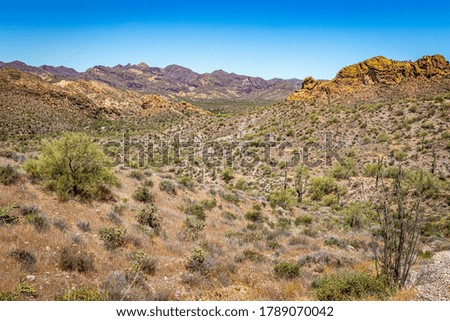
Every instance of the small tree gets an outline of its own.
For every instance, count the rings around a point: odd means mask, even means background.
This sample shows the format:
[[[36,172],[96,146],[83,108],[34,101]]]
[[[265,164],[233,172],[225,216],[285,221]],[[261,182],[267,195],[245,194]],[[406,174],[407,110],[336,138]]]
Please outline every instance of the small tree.
[[[309,174],[309,170],[305,165],[301,164],[295,168],[295,186],[297,194],[297,200],[299,204],[301,204],[303,199],[303,196],[306,190],[307,183],[310,176]]]
[[[404,287],[410,271],[410,269],[417,259],[421,228],[423,220],[423,213],[420,207],[423,193],[423,176],[421,173],[418,180],[412,183],[407,178],[401,166],[389,187],[386,185],[381,176],[381,170],[377,175],[377,180],[379,184],[377,205],[376,203],[377,220],[380,227],[380,235],[382,242],[381,249],[374,245],[375,260],[377,271],[383,276],[390,286],[401,288]]]
[[[25,170],[30,173],[33,177],[43,182],[45,186],[55,191],[60,199],[76,198],[89,199],[103,197],[108,191],[107,186],[119,183],[116,177],[108,166],[109,160],[97,145],[85,134],[79,133],[65,133],[58,139],[42,142],[40,154],[38,160],[28,160],[24,165]]]

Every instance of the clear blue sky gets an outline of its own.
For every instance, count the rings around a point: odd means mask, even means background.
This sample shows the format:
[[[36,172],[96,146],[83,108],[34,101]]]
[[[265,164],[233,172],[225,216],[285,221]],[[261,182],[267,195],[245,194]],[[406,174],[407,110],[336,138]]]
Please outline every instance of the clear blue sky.
[[[243,74],[265,77],[302,78],[309,75],[319,78],[332,78],[341,67],[378,55],[400,60],[415,60],[426,54],[440,53],[450,60],[450,1],[357,1],[289,1],[285,0],[271,1],[235,0],[157,1],[22,1],[0,1],[0,61],[21,60],[32,65],[66,65],[81,71],[98,64],[110,66],[120,64],[145,62],[151,66],[163,67],[170,64],[179,64],[200,72],[210,72],[218,68]]]

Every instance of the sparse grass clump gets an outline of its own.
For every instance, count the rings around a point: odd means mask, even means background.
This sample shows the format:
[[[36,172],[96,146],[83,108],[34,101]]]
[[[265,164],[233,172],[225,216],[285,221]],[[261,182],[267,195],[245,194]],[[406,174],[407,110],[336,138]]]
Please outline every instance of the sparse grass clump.
[[[262,212],[261,214],[262,209],[260,205],[258,204],[254,204],[251,211],[249,211],[245,214],[245,218],[251,221],[256,222],[261,220],[262,218]]]
[[[20,176],[19,172],[18,172],[17,168],[14,167],[8,164],[9,165],[4,166],[0,166],[0,183],[6,185],[12,185],[16,183],[19,180]]]
[[[94,258],[92,254],[88,253],[83,250],[78,251],[76,248],[71,248],[67,247],[62,250],[60,254],[60,262],[59,260],[60,268],[64,271],[76,271],[82,273],[88,272],[94,270]]]
[[[240,205],[239,204],[241,200],[241,199],[238,194],[232,193],[224,193],[222,196],[225,201],[232,203],[236,205]]]
[[[168,180],[162,180],[159,185],[161,191],[164,191],[169,194],[175,195],[176,193],[176,187],[174,183],[172,181]]]
[[[386,299],[391,293],[391,291],[383,280],[365,272],[351,271],[348,271],[335,274],[326,275],[315,280],[312,285],[312,289],[317,300],[324,301],[345,301],[371,299],[380,300]]]
[[[154,201],[154,197],[153,194],[151,194],[147,188],[143,186],[139,186],[133,194],[133,198],[137,201],[144,203],[150,203]]]
[[[101,229],[99,233],[100,237],[100,238],[104,243],[105,247],[109,250],[114,250],[124,245],[125,245],[126,241],[125,237],[126,231],[124,228],[119,228],[109,226],[111,227],[105,227]]]
[[[50,141],[46,141],[42,142],[39,159],[35,160],[28,160],[24,165],[24,169],[33,177],[43,182],[46,187],[56,192],[60,199],[65,200],[70,198],[91,199],[104,199],[109,193],[108,186],[115,185],[119,182],[116,177],[108,166],[109,160],[100,149],[86,134],[74,133],[65,133],[61,138]]]
[[[291,279],[299,276],[300,272],[300,266],[296,263],[292,263],[283,261],[275,265],[274,270],[277,277],[288,279]]]
[[[14,205],[10,205],[12,206],[4,207],[0,207],[0,226],[2,225],[6,225],[8,226],[13,224],[18,223],[19,219],[17,216],[13,215],[13,211],[16,206]]]
[[[20,209],[20,213],[24,218],[25,222],[32,224],[39,232],[44,232],[48,230],[49,229],[49,225],[47,217],[35,206],[25,206]]]

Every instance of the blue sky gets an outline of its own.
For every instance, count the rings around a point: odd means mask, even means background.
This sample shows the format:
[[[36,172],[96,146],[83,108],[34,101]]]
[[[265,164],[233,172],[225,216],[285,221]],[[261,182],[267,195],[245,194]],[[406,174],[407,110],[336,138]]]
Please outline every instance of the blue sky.
[[[400,60],[415,60],[426,54],[440,53],[450,60],[450,1],[391,1],[381,0],[364,3],[360,1],[291,1],[285,0],[271,1],[237,0],[219,1],[133,1],[2,1],[0,3],[0,61],[21,60],[32,65],[66,65],[81,71],[98,64],[110,66],[120,64],[145,62],[151,66],[163,67],[170,64],[179,64],[200,72],[210,72],[217,69],[261,77],[303,78],[309,75],[319,78],[332,78],[341,67],[378,55]]]

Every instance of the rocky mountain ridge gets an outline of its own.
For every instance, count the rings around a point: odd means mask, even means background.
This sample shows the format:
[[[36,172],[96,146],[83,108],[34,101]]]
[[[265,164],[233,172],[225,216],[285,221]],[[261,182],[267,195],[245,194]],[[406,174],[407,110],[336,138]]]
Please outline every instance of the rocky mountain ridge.
[[[352,104],[360,102],[374,102],[382,100],[398,99],[408,97],[417,97],[425,95],[430,95],[450,90],[450,65],[442,55],[420,57],[416,62],[391,60],[381,56],[374,57],[359,63],[342,68],[331,81],[318,81],[311,77],[307,77],[303,81],[301,89],[294,92],[289,96],[287,100],[322,103],[337,103]]]
[[[174,97],[183,97],[191,99],[211,99],[262,100],[282,100],[291,92],[300,87],[301,83],[300,79],[291,79],[287,80],[276,78],[268,80],[258,77],[245,76],[218,70],[208,73],[200,74],[179,65],[170,65],[164,68],[151,67],[144,63],[121,65],[117,65],[113,67],[95,66],[83,72],[78,72],[72,68],[47,66],[33,67],[19,61],[7,63],[0,62],[0,68],[12,68],[33,73],[45,78],[52,77],[56,79],[76,79],[93,80],[107,84],[112,87],[127,90],[133,90],[148,94],[168,95]]]

